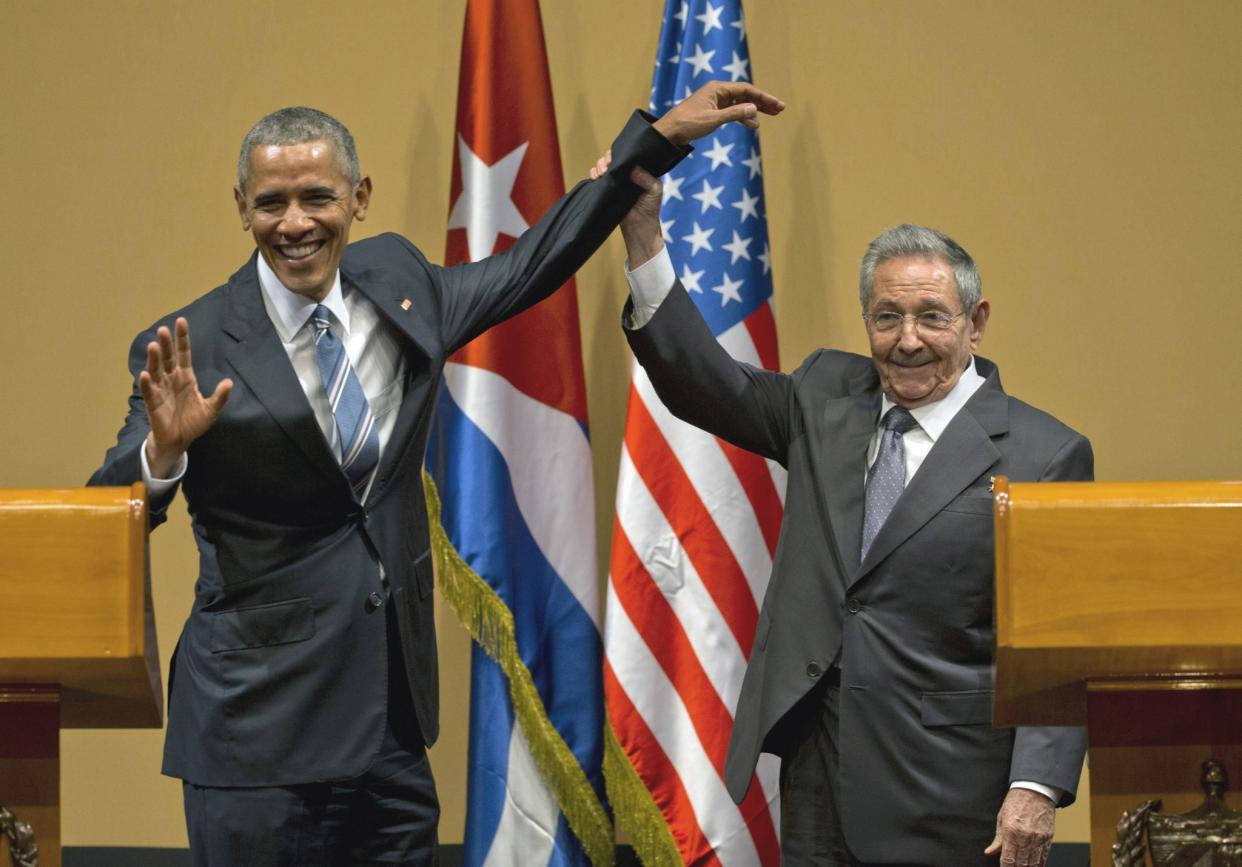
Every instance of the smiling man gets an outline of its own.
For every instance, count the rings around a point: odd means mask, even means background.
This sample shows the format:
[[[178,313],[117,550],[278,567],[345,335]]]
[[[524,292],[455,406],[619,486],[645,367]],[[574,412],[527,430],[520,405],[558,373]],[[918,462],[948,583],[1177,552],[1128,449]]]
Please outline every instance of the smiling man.
[[[680,418],[789,469],[784,522],[735,718],[724,776],[732,796],[741,803],[761,750],[780,756],[782,863],[840,865],[1043,865],[1051,845],[1055,807],[1073,802],[1087,742],[1083,729],[991,727],[994,551],[990,478],[1003,474],[1020,481],[1090,480],[1094,461],[1088,440],[1040,411],[1005,394],[995,365],[976,354],[991,314],[972,257],[944,233],[911,224],[888,229],[871,243],[862,261],[859,295],[872,358],[827,349],[812,353],[792,375],[766,371],[732,360],[716,341],[677,278],[661,239],[659,182],[639,170],[632,175],[647,191],[623,222],[632,297],[624,316],[628,341],[665,404]]]
[[[706,85],[657,121],[636,113],[613,145],[619,170],[578,184],[503,254],[447,269],[432,264],[407,240],[391,233],[349,244],[351,225],[366,218],[372,192],[349,132],[339,121],[313,108],[285,108],[259,120],[242,142],[234,197],[243,229],[252,234],[257,250],[225,284],[151,326],[131,345],[130,366],[136,380],[124,426],[91,484],[127,485],[142,479],[150,489],[152,525],[160,524],[178,486],[184,491],[201,559],[194,603],[173,656],[163,772],[182,779],[193,863],[210,867],[435,863],[438,802],[425,748],[439,734],[438,689],[427,515],[419,473],[445,358],[484,330],[553,293],[605,239],[639,194],[628,173],[635,166],[660,175],[684,156],[689,142],[731,120],[754,125],[757,112],[779,112],[782,103],[745,83]]]

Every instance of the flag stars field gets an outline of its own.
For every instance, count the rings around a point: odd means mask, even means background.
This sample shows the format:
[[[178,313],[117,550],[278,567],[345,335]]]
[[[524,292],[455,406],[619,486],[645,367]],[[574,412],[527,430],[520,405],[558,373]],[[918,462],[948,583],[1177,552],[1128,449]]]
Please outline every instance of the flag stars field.
[[[698,76],[707,73],[713,73],[714,69],[710,62],[712,58],[715,54],[715,50],[704,52],[700,43],[695,45],[695,54],[686,58],[686,62],[693,66],[695,71],[693,75]],[[690,95],[687,91],[686,96]]]
[[[732,52],[732,59],[731,63],[724,65],[722,69],[730,73],[731,81],[750,81],[748,72],[749,60],[740,57],[736,52]]]
[[[666,244],[670,244],[674,241],[671,235],[671,229],[676,221],[672,219],[668,220],[661,220],[661,231],[663,239]]]
[[[712,251],[713,248],[709,240],[710,236],[715,232],[715,228],[702,229],[697,221],[693,223],[693,231],[691,235],[683,236],[683,240],[688,241],[692,244],[691,254],[692,256],[702,250]]]
[[[704,27],[703,31],[704,37],[714,29],[719,29],[723,30],[723,26],[720,20],[724,5],[713,7],[709,1],[703,14],[695,15],[695,19],[703,23]]]
[[[663,179],[663,196],[662,201],[666,202],[672,199],[683,200],[681,192],[681,186],[685,179],[684,177],[677,177],[669,176]]]
[[[741,199],[732,203],[732,207],[736,208],[740,211],[739,222],[744,223],[747,219],[752,217],[758,219],[757,205],[759,201],[759,197],[751,196],[747,189],[743,186]]]
[[[713,208],[722,209],[723,207],[720,202],[719,197],[721,193],[725,189],[723,185],[714,188],[706,178],[703,182],[703,187],[700,192],[692,194],[692,198],[698,200],[701,204],[701,213],[706,213],[709,208]]]
[[[692,271],[688,265],[683,265],[680,279],[683,285],[689,292],[702,293],[702,289],[699,282],[705,272],[704,270]]]
[[[741,161],[741,164],[749,169],[749,180],[753,180],[756,176],[761,177],[762,173],[761,159],[755,148],[751,147],[749,158]]]
[[[729,251],[732,257],[730,263],[731,265],[736,263],[739,257],[750,261],[751,257],[748,248],[753,238],[741,238],[735,229],[732,234],[732,239],[730,243],[722,245],[722,249]]]
[[[741,280],[732,280],[727,273],[724,273],[722,282],[719,286],[711,287],[713,291],[721,294],[721,307],[725,306],[730,301],[742,303],[742,297],[739,291],[743,284]]]
[[[711,149],[704,151],[704,156],[708,157],[711,161],[711,170],[715,171],[721,164],[732,167],[733,164],[729,156],[729,152],[733,149],[734,144],[721,142],[718,137],[713,137]]]

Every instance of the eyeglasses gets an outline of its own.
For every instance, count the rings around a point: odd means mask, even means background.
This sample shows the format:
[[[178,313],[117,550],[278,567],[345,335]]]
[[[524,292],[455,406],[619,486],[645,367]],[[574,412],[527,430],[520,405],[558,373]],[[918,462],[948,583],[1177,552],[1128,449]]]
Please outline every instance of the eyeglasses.
[[[951,314],[941,311],[924,311],[916,314],[912,313],[904,314],[893,311],[879,311],[871,314],[862,314],[862,317],[872,329],[878,332],[891,332],[901,329],[907,319],[912,320],[917,330],[927,332],[942,332],[951,328],[955,322],[966,314],[962,313]]]

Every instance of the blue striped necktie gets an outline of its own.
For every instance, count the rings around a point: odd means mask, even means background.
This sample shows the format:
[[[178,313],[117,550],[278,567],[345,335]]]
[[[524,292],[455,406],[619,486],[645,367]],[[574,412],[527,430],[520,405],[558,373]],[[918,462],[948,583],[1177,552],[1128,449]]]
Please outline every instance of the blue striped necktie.
[[[356,496],[361,499],[378,461],[379,453],[379,438],[374,416],[342,342],[330,329],[331,312],[325,305],[317,305],[312,315],[312,321],[315,331],[315,350],[322,381],[335,421],[339,437],[341,466],[349,480]]]
[[[904,489],[906,468],[904,444],[904,434],[918,425],[909,411],[899,406],[894,406],[886,414],[882,422],[884,429],[877,454],[865,484],[865,507],[863,537],[861,555],[864,560],[875,538]]]

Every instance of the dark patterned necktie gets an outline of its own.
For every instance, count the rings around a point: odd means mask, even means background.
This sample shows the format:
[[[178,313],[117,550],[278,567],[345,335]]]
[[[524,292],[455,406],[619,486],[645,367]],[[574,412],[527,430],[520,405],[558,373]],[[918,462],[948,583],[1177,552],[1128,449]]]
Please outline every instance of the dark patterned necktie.
[[[322,381],[335,421],[339,437],[341,466],[349,479],[356,496],[361,500],[379,457],[379,440],[374,416],[342,342],[330,329],[331,313],[325,305],[318,305],[311,316],[315,334],[315,350]]]
[[[904,434],[915,427],[917,423],[909,411],[899,406],[894,406],[886,414],[883,420],[884,429],[875,460],[868,475],[865,486],[865,510],[861,556],[864,560],[879,530],[886,520],[905,487],[905,461]]]

